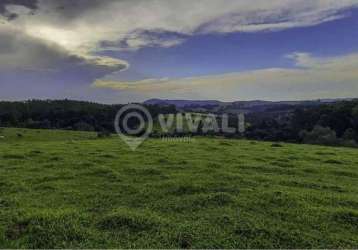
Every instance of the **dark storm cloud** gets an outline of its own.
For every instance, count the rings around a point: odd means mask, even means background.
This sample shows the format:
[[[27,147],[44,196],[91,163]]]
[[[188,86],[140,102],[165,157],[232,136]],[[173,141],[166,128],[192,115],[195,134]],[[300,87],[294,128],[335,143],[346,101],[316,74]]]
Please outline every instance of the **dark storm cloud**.
[[[74,55],[60,47],[26,35],[13,29],[3,29],[0,28],[0,99],[7,100],[24,100],[30,98],[53,98],[94,99],[102,96],[104,102],[108,97],[117,98],[110,94],[109,90],[100,91],[87,87],[95,79],[100,78],[110,73],[124,69],[126,64],[109,64],[104,57],[82,57],[79,55]]]
[[[118,63],[108,64],[105,59],[97,57],[88,57],[71,54],[62,48],[51,43],[50,44],[38,39],[30,37],[24,34],[16,32],[16,30],[10,29],[0,30],[0,68],[10,70],[17,69],[15,70],[60,72],[71,69],[76,70],[81,70],[81,72],[88,72],[95,77],[100,77],[115,71],[119,71],[127,67],[127,65]]]
[[[1,0],[0,5],[0,13],[4,13],[6,10],[6,5],[21,5],[31,9],[36,9],[38,1],[36,0]]]
[[[79,18],[80,16],[88,11],[95,10],[101,7],[111,3],[116,0],[1,0],[0,5],[0,14],[6,17],[10,21],[17,18],[18,14],[9,12],[6,8],[7,5],[16,5],[23,6],[35,11],[42,6],[49,6],[47,11],[52,12],[56,12],[57,15],[63,16],[65,20],[69,20]]]
[[[82,51],[64,46],[51,38],[57,35],[56,28],[52,28],[50,24],[66,25],[66,23],[81,17],[86,12],[95,9],[111,1],[83,0],[0,0],[0,14],[11,22],[6,22],[0,23],[0,75],[4,76],[7,75],[8,79],[0,79],[1,89],[13,89],[12,85],[16,82],[23,84],[29,83],[32,76],[38,76],[40,82],[49,84],[49,88],[53,87],[55,83],[59,85],[74,88],[81,85],[87,86],[97,78],[101,78],[111,73],[120,71],[128,67],[127,63],[117,59],[97,55],[88,50]],[[54,34],[50,34],[46,37],[37,34],[42,31],[39,23],[43,23],[46,28],[49,28],[50,32],[55,29]],[[33,20],[42,20],[34,25],[29,24],[26,28],[22,26],[24,21]],[[22,8],[17,8],[17,6],[30,9],[32,11],[22,11]],[[35,26],[40,28],[40,30],[30,30]],[[54,24],[49,21],[54,16]],[[26,18],[30,15],[34,15],[29,19]]]
[[[38,0],[1,0],[0,3],[0,15],[2,15],[6,17],[9,21],[13,20],[17,18],[17,14],[16,13],[12,13],[8,11],[7,12],[6,6],[9,5],[18,5],[26,7],[33,10],[37,9]]]
[[[50,0],[49,2],[53,6],[53,10],[60,14],[61,15],[66,18],[74,19],[77,18],[84,13],[88,11],[99,9],[100,7],[108,4],[114,1],[112,0],[75,0],[77,1],[69,0]]]

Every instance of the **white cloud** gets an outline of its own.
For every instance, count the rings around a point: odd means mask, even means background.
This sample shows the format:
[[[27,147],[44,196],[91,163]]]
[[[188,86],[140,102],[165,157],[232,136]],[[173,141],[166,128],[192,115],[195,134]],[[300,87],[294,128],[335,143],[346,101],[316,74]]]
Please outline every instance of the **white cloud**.
[[[173,46],[183,41],[185,39],[171,37],[167,39],[162,36],[151,36],[144,33],[149,31],[158,32],[172,32],[188,36],[199,33],[256,32],[262,31],[275,30],[314,25],[343,17],[342,11],[358,5],[357,0],[317,0],[313,1],[301,0],[219,0],[183,0],[177,1],[155,0],[134,0],[78,1],[78,6],[67,0],[56,1],[52,0],[40,0],[35,15],[22,15],[25,7],[19,8],[11,7],[12,11],[20,16],[10,24],[20,27],[28,35],[54,43],[73,53],[88,54],[98,50],[102,41],[116,42],[121,41],[126,41],[130,49],[136,49],[150,45]],[[60,5],[67,3],[66,8],[62,10]]]
[[[186,98],[195,96],[207,99],[217,99],[229,101],[236,100],[269,99],[269,100],[330,98],[345,97],[358,97],[358,54],[352,54],[339,57],[317,58],[305,53],[296,53],[288,57],[294,58],[297,68],[288,69],[282,68],[270,68],[266,69],[225,74],[176,79],[148,79],[140,81],[130,82],[124,82],[101,79],[98,80],[92,85],[98,88],[109,88],[115,90],[119,90],[123,92],[143,94],[147,97]]]
[[[69,74],[68,70],[79,70],[97,77],[103,77],[108,74],[123,70],[129,67],[127,62],[114,58],[102,56],[95,56],[87,54],[73,54],[66,50],[62,47],[55,44],[31,37],[21,32],[17,28],[9,27],[0,27],[0,70],[4,72],[23,71],[45,72],[52,73],[61,72],[65,74],[64,77],[68,76]]]
[[[16,5],[5,5],[0,2],[0,70],[11,67],[44,70],[56,70],[65,64],[67,70],[75,66],[89,66],[89,70],[99,71],[97,78],[128,67],[128,63],[118,59],[98,55],[100,51],[107,49],[128,49],[133,50],[149,46],[159,46],[168,47],[177,45],[185,41],[187,37],[199,34],[273,31],[298,27],[310,26],[341,18],[347,15],[346,10],[358,6],[358,0],[249,0],[135,0],[38,0],[37,8],[33,3],[23,7]],[[341,59],[337,58],[325,59],[312,57],[308,54],[298,53],[290,56],[297,62],[297,69],[270,69],[222,75],[171,80],[166,79],[119,83],[105,80],[98,80],[95,86],[116,89],[124,89],[127,93],[131,92],[143,93],[147,96],[163,94],[165,89],[170,94],[193,98],[203,96],[204,98],[239,99],[268,98],[279,99],[283,96],[290,97],[300,96],[341,94],[346,96],[357,95],[356,62],[356,55],[348,56]],[[127,44],[123,48],[117,44]],[[109,46],[102,46],[104,41]],[[4,15],[4,5],[7,11]],[[4,37],[8,38],[4,43]]]

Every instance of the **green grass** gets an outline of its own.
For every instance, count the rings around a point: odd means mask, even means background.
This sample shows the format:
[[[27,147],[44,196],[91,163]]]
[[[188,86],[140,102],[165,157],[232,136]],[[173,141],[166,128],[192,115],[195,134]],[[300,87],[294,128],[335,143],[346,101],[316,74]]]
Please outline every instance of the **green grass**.
[[[13,129],[4,129],[5,138],[0,139],[0,248],[358,248],[358,150],[354,149],[272,143],[222,139],[198,138],[190,142],[177,142],[149,139],[134,153],[116,137],[108,139],[97,139],[94,133]]]

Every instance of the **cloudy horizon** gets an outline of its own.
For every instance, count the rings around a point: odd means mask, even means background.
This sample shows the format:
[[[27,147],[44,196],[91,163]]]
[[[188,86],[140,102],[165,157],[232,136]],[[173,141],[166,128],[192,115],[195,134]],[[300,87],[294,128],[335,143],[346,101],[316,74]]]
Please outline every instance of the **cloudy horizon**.
[[[295,100],[358,97],[358,0],[317,0],[313,1],[297,0],[250,1],[242,0],[199,0],[194,2],[187,0],[176,1],[154,0],[93,0],[89,1],[81,0],[2,0],[0,4],[0,100],[53,99],[66,98],[111,103],[138,102],[153,98],[202,100],[213,99],[224,101],[247,100]]]

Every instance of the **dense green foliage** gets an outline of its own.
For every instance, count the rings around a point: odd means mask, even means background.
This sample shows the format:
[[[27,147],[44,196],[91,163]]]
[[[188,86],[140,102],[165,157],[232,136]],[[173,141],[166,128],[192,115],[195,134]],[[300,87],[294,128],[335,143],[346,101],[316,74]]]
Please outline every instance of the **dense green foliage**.
[[[4,129],[0,145],[0,248],[358,248],[358,151],[354,149],[235,140],[200,138],[187,142],[164,141],[159,139],[149,139],[135,152],[130,151],[126,145],[117,138],[98,139],[95,133],[86,133],[40,130]]]
[[[88,102],[65,100],[52,101],[30,100],[32,101],[20,102],[0,102],[0,126],[5,127],[17,127],[43,129],[66,129],[82,131],[114,131],[114,121],[116,114],[123,105],[107,105]],[[152,105],[147,107],[152,116],[155,117],[160,113],[166,114],[169,113],[175,113],[176,111],[175,107],[170,106],[162,107]]]
[[[200,130],[194,133],[190,133],[187,131],[171,131],[175,135],[185,135],[189,134],[204,135],[223,135],[227,137],[239,138],[244,137],[257,140],[279,141],[301,143],[307,143],[325,145],[358,146],[358,101],[343,101],[331,104],[327,104],[307,106],[298,105],[297,107],[290,105],[290,110],[286,106],[282,106],[275,107],[274,111],[251,113],[247,115],[247,131],[243,134],[238,133],[234,134],[225,134],[221,132],[213,133],[204,133]],[[107,105],[92,103],[66,100],[58,101],[40,101],[35,100],[24,102],[0,102],[0,126],[11,127],[58,129],[67,129],[81,131],[99,131],[99,137],[110,132],[114,132],[114,121],[116,114],[122,106],[120,105]],[[146,106],[154,119],[155,120],[159,114],[173,114],[178,112],[174,106],[162,106],[151,105]],[[238,122],[237,115],[231,115],[229,125],[236,128],[238,127]],[[151,136],[157,137],[163,132],[156,130]],[[135,127],[137,121],[131,121],[130,126]]]
[[[334,145],[357,146],[358,136],[358,101],[344,101],[332,104],[328,104],[304,108],[298,108],[293,112],[284,114],[278,113],[269,117],[267,114],[253,114],[248,117],[251,125],[246,133],[246,137],[252,139],[261,139],[275,141],[298,142],[326,145]]]

